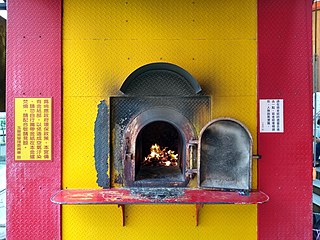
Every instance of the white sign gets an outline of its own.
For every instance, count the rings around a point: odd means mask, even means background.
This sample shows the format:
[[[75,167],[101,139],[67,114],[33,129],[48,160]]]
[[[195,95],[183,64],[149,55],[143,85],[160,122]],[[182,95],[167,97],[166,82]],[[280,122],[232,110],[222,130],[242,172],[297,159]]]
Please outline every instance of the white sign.
[[[283,133],[284,131],[284,110],[283,99],[264,99],[260,100],[260,132],[263,133]]]

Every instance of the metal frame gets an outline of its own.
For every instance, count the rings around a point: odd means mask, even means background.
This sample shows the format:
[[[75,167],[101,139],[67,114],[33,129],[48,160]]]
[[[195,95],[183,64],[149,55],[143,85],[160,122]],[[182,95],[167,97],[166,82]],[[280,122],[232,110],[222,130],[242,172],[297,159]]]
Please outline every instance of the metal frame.
[[[186,147],[186,143],[193,139],[197,137],[196,132],[193,126],[187,118],[180,113],[174,109],[159,107],[156,108],[145,111],[132,120],[129,124],[124,137],[127,141],[124,145],[122,150],[123,156],[124,176],[125,186],[133,186],[140,185],[139,181],[135,181],[136,143],[137,137],[142,128],[151,123],[155,121],[163,121],[168,123],[174,126],[177,130],[181,136],[182,140],[182,146],[185,146],[182,150],[182,156],[183,168],[183,173],[185,180],[183,183],[173,182],[168,185],[173,186],[179,185],[186,186],[188,183],[188,176],[184,173],[187,171],[189,162],[186,160],[190,157]],[[156,182],[151,182],[149,183],[143,183],[143,185],[152,185]],[[163,182],[160,182],[161,186],[165,186]]]

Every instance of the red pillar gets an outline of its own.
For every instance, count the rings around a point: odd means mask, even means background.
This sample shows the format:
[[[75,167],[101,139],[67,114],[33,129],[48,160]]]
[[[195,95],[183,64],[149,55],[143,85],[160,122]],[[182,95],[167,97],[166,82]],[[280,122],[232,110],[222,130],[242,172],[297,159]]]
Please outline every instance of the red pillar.
[[[312,23],[311,18],[312,0],[304,0],[282,1],[276,0],[258,0],[258,99],[284,99],[284,133],[258,133],[258,152],[263,156],[258,165],[258,179],[259,189],[267,193],[270,197],[270,202],[258,206],[258,238],[263,240],[272,239],[289,239],[293,240],[312,239],[312,56],[311,33]]]
[[[60,207],[50,202],[51,195],[61,188],[61,22],[62,16],[61,12],[62,4],[60,0],[16,0],[8,2],[7,49],[7,165],[7,239],[60,239]],[[14,101],[16,97],[52,98],[52,161],[14,161]]]

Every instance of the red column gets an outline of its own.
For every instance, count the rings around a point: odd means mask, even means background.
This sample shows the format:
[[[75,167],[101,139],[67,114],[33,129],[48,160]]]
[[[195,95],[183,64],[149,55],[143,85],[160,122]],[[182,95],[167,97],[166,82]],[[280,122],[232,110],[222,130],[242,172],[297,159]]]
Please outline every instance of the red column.
[[[16,0],[8,1],[7,50],[7,165],[7,239],[60,239],[60,207],[50,202],[50,196],[61,188],[61,17],[62,2],[58,0]],[[15,97],[23,97],[52,98],[52,161],[14,161],[14,101]]]
[[[289,239],[293,240],[312,239],[312,69],[311,20],[312,0],[304,0],[282,1],[278,0],[258,0],[258,99],[284,99],[284,133],[258,133],[258,152],[263,156],[258,165],[258,179],[259,189],[267,193],[270,197],[270,202],[258,206],[258,233],[259,239]]]

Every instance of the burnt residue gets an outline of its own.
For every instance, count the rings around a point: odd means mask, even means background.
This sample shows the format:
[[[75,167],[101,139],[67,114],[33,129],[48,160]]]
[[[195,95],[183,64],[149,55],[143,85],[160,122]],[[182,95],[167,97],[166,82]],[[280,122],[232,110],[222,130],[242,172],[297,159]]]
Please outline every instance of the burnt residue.
[[[114,182],[118,184],[123,184],[123,179],[121,175],[116,175]]]
[[[137,195],[141,198],[145,198],[154,200],[159,201],[161,201],[169,199],[174,199],[184,195],[185,189],[183,188],[152,188],[143,187],[139,188],[130,188],[130,190],[133,195]]]
[[[251,137],[246,129],[236,121],[231,119],[218,119],[208,124],[201,136],[200,145],[201,143],[200,152],[201,161],[200,166],[200,180],[199,185],[203,188],[229,189],[246,190],[250,190],[251,186]]]
[[[103,99],[98,106],[98,111],[97,116],[94,127],[94,150],[95,166],[97,173],[97,180],[98,186],[105,188],[110,188],[110,180],[108,174],[108,167],[109,145],[109,133],[108,131],[109,121],[108,107]]]

